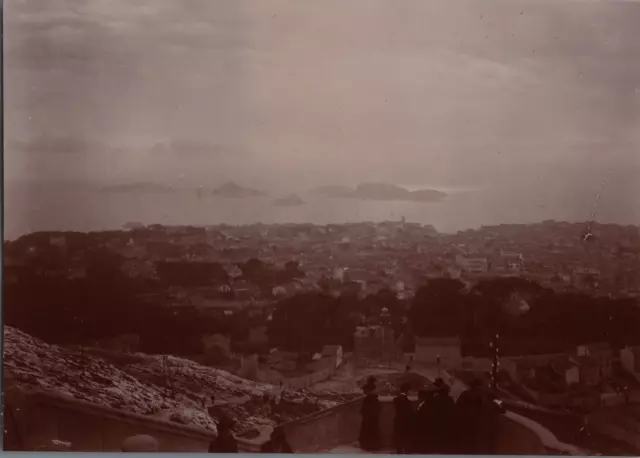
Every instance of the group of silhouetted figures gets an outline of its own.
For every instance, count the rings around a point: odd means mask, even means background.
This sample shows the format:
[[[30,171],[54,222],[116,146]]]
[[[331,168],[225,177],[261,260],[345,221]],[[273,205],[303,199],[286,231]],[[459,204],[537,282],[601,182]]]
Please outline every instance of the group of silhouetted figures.
[[[497,419],[504,411],[491,395],[480,380],[474,380],[468,389],[460,394],[456,402],[451,396],[449,386],[439,377],[430,389],[418,390],[418,403],[416,408],[409,398],[410,384],[403,384],[400,388],[400,392],[394,399],[395,413],[393,435],[394,444],[398,454],[491,454],[494,448],[497,429]],[[375,380],[370,378],[363,389],[365,394],[361,410],[362,420],[359,442],[363,450],[372,452],[380,450],[382,446],[379,423],[381,407],[380,401],[375,393]]]

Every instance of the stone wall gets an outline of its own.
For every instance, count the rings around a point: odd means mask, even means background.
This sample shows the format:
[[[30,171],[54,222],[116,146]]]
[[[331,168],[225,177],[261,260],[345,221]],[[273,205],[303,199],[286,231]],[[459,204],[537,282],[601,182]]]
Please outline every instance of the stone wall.
[[[148,434],[157,438],[163,451],[205,452],[214,434],[207,431],[149,417],[129,413],[61,396],[42,393],[22,393],[19,398],[15,395],[5,403],[5,417],[11,417],[15,447],[23,450],[32,451],[54,439],[72,443],[74,451],[119,451],[122,441],[129,436],[139,434]]]
[[[315,453],[329,450],[338,446],[357,442],[361,420],[360,413],[362,398],[336,407],[284,425],[285,432],[294,450],[300,453]],[[545,455],[546,451],[541,438],[533,431],[522,425],[506,417],[501,417],[498,424],[498,430],[495,454],[524,455]],[[394,415],[394,409],[391,397],[380,397],[382,407],[380,428],[383,444],[389,448],[392,444],[392,427]]]
[[[98,406],[82,401],[41,393],[30,393],[18,399],[14,397],[6,402],[12,411],[12,424],[20,443],[14,448],[22,450],[34,450],[54,439],[70,442],[74,451],[118,451],[123,440],[134,434],[150,434],[159,440],[161,452],[206,452],[213,435],[209,431]],[[360,425],[360,409],[363,398],[360,398],[282,425],[294,451],[302,453],[312,453],[326,451],[341,445],[357,442]],[[535,433],[523,426],[507,418],[501,418],[496,453],[505,454],[544,454],[545,450],[541,441]],[[391,436],[394,411],[391,397],[381,397],[382,405],[381,428],[384,444],[391,445]],[[269,438],[264,430],[259,436],[251,440],[239,439],[239,450],[246,452],[258,452],[261,444]]]
[[[360,398],[335,407],[288,423],[283,425],[287,437],[293,449],[300,453],[312,453],[330,449],[341,444],[348,444],[357,440],[360,423],[360,410],[362,399]]]

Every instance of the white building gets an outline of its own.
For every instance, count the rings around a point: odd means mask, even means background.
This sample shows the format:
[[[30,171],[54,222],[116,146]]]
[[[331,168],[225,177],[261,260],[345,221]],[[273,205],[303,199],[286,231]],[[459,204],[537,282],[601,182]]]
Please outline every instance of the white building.
[[[488,272],[489,268],[489,260],[485,257],[467,256],[461,255],[456,256],[456,265],[461,268],[464,272],[468,273],[477,274],[483,274]]]

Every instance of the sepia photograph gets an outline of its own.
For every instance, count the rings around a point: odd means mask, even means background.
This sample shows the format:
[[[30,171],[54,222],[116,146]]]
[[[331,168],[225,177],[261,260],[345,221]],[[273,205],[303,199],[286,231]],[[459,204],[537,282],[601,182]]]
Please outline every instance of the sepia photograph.
[[[4,451],[349,454],[640,456],[640,0],[3,0],[3,76],[2,415]]]

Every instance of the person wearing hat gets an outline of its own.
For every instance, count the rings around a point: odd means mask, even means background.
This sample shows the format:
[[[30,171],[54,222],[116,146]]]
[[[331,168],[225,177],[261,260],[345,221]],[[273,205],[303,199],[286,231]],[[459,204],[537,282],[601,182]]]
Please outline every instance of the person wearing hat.
[[[222,414],[218,417],[217,428],[218,432],[216,438],[211,443],[209,447],[209,453],[238,453],[238,449],[236,440],[232,432],[235,422],[230,416]]]
[[[429,390],[423,389],[418,390],[418,404],[414,418],[413,430],[412,431],[413,436],[412,447],[414,453],[421,454],[428,453],[428,438],[425,433],[429,427],[429,402],[432,394]]]
[[[460,394],[456,402],[456,407],[458,418],[459,436],[460,434],[459,442],[461,449],[457,451],[464,454],[474,454],[479,437],[478,431],[480,426],[483,400],[483,383],[478,377],[474,377],[470,382],[468,388]]]
[[[484,381],[479,378],[474,378],[469,385],[469,388],[459,395],[456,406],[459,428],[459,432],[462,436],[459,442],[465,444],[465,448],[459,452],[467,454],[483,454],[492,452],[494,436],[495,431],[492,430],[496,417],[502,413],[501,408],[494,400],[488,392]]]
[[[437,378],[434,382],[431,396],[428,403],[428,424],[426,433],[429,438],[429,446],[431,453],[442,454],[452,453],[453,451],[455,425],[455,403],[453,399],[450,395],[450,388],[441,378]]]
[[[381,407],[377,394],[375,394],[376,385],[374,380],[371,376],[363,388],[365,397],[362,403],[361,412],[362,419],[359,439],[360,447],[366,451],[375,451],[380,449],[380,442],[379,420]]]
[[[412,435],[412,426],[414,418],[414,412],[411,402],[408,398],[408,394],[411,388],[410,384],[406,382],[401,384],[399,394],[394,399],[395,414],[394,421],[394,443],[398,454],[408,454],[409,452]]]
[[[272,431],[269,441],[264,444],[261,448],[261,453],[284,453],[282,454],[294,453],[288,442],[283,428],[279,426]]]

